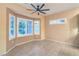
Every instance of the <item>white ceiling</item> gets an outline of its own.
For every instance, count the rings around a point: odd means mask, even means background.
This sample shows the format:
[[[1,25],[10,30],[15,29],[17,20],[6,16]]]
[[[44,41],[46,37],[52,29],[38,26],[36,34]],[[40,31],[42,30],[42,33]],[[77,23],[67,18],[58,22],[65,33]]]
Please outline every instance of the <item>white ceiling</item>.
[[[47,9],[45,8],[50,9],[50,11],[46,11],[46,15],[47,15],[53,14],[61,12],[72,9],[77,8],[79,7],[79,3],[46,3],[44,7],[43,8]],[[24,3],[26,4],[22,4],[28,9],[29,7],[29,9],[33,9],[31,5],[27,3]],[[36,5],[34,6],[39,5],[41,6],[43,4],[39,3],[40,4],[37,3],[33,4],[35,3],[32,4]]]

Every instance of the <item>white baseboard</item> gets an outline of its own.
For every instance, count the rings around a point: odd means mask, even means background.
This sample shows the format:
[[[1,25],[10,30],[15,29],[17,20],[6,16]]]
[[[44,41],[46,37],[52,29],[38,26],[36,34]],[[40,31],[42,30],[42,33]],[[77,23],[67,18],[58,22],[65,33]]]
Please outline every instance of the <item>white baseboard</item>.
[[[71,43],[60,41],[49,39],[45,39],[48,40],[59,43],[71,46],[78,47],[79,47],[79,45],[76,45]]]
[[[27,43],[34,41],[41,41],[38,39],[34,40],[30,40],[25,42],[19,43],[15,45],[7,51],[3,53],[0,54],[0,56],[4,56],[2,55],[9,53],[11,50],[20,45]]]
[[[38,39],[34,40],[30,40],[25,42],[19,43],[14,46],[7,51],[1,54],[0,55],[3,55],[9,53],[11,50],[20,45],[27,43],[34,41],[41,41]],[[68,45],[72,45],[73,47],[73,44],[65,42],[57,41],[58,40],[46,39],[42,39],[44,40],[48,40],[53,41],[59,43],[65,44]]]
[[[73,44],[61,41],[54,40],[50,39],[45,39],[48,40],[55,42],[64,44],[68,45],[72,45],[73,47]]]
[[[5,52],[1,53],[0,52],[0,56],[2,56],[7,53]]]
[[[5,54],[9,53],[10,51],[16,47],[17,46],[14,46],[7,51],[6,52]]]

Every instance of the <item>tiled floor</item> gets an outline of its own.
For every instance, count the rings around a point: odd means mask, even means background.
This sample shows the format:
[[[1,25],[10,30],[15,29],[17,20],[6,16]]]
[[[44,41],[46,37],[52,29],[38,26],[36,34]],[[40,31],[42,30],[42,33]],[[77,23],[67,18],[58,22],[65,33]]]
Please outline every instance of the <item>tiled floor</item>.
[[[51,41],[47,40],[43,40],[41,41],[35,41],[24,44],[19,46],[15,48],[7,54],[5,55],[10,56],[75,56],[79,55],[79,49],[74,47],[63,44]]]

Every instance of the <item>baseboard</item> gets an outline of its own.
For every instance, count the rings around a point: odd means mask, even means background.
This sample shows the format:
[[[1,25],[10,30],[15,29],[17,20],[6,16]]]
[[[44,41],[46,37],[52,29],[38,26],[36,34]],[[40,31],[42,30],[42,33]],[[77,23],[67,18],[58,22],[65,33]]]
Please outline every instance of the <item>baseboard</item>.
[[[45,39],[48,40],[59,43],[64,44],[69,46],[78,47],[79,47],[79,45],[76,45],[71,43],[60,41],[49,39]]]
[[[73,46],[73,44],[61,41],[54,40],[50,39],[45,39],[47,40],[54,41],[55,42],[64,44]]]
[[[30,41],[19,43],[14,46],[17,46],[27,43],[34,41],[37,41],[35,40],[30,40]]]
[[[11,50],[20,45],[27,43],[34,41],[41,41],[38,39],[36,40],[32,40],[20,43],[17,44],[8,50],[8,51],[1,54],[0,55],[3,55],[9,53]],[[73,44],[65,42],[61,41],[63,42],[59,41],[50,39],[46,39],[44,40],[49,40],[55,42],[64,44],[74,46]]]
[[[34,41],[41,41],[38,39],[34,40],[30,40],[25,42],[19,43],[15,45],[7,51],[1,54],[0,55],[0,56],[4,56],[2,55],[9,53],[11,50],[20,45],[27,43]]]
[[[2,56],[7,53],[5,52],[1,53],[0,52],[0,56]]]
[[[10,51],[16,47],[17,46],[14,46],[7,51],[6,52],[5,54],[9,53]]]

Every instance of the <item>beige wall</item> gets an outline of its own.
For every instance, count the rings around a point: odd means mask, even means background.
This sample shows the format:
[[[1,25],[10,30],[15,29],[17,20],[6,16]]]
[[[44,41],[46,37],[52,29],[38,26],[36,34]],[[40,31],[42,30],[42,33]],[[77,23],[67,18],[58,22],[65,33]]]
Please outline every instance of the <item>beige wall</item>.
[[[25,16],[25,17],[36,18],[38,19],[38,17],[41,21],[41,39],[39,40],[45,39],[45,28],[44,30],[45,26],[44,28],[45,24],[44,25],[45,18],[41,16],[39,16],[35,14],[34,15],[30,14],[32,12],[26,11],[25,7],[22,6],[18,4],[0,4],[0,8],[1,6],[0,10],[0,14],[1,18],[0,16],[1,21],[0,19],[1,23],[0,24],[4,25],[2,26],[0,25],[1,30],[0,31],[0,36],[1,34],[0,40],[1,38],[0,43],[1,41],[0,46],[0,54],[2,54],[6,52],[16,45],[16,44],[25,42],[32,40],[34,40],[32,36],[28,37],[20,38],[16,37],[15,40],[13,40],[9,41],[8,32],[8,25],[9,25],[8,21],[9,21],[8,15],[7,12],[8,14],[8,9],[7,8],[11,9],[13,15],[13,12],[17,14]],[[43,32],[43,33],[42,34],[42,32]],[[31,40],[29,40],[29,39],[30,39]]]
[[[55,40],[56,41],[63,42],[67,40],[68,38],[68,34],[69,36],[68,31],[68,27],[67,23],[62,25],[57,24],[59,25],[50,25],[49,22],[51,20],[46,20],[46,39]]]
[[[79,8],[70,10],[63,12],[58,13],[53,15],[54,14],[49,15],[45,17],[43,16],[39,16],[35,14],[33,15],[29,14],[32,12],[26,11],[25,7],[22,6],[18,4],[0,4],[0,17],[1,15],[0,20],[1,18],[0,22],[1,26],[0,24],[0,30],[1,28],[0,33],[0,54],[4,53],[13,47],[15,44],[24,42],[27,41],[25,42],[30,41],[28,39],[32,40],[34,38],[32,37],[27,37],[21,38],[17,38],[13,41],[9,41],[8,38],[8,25],[7,27],[8,23],[8,19],[9,20],[7,16],[7,8],[11,9],[12,11],[18,14],[19,14],[30,17],[35,18],[40,18],[41,22],[41,40],[46,39],[55,40],[61,42],[65,42],[69,44],[76,44],[77,46],[78,43],[78,33],[77,35],[78,31],[75,29],[78,29],[77,25],[78,27],[77,21],[79,18],[78,16],[79,12]],[[53,25],[51,26],[47,23],[49,23],[49,20],[53,19],[51,20],[59,19],[60,18],[66,18],[67,20],[66,24],[62,25]],[[77,43],[74,43],[74,41],[77,42]]]
[[[0,54],[4,54],[2,53],[6,52],[6,25],[5,27],[6,23],[6,8],[5,8],[1,6],[0,7]]]
[[[71,18],[69,22],[71,22],[69,24],[71,25],[69,26],[70,28],[70,37],[68,41],[74,45],[79,46],[79,15],[75,15],[75,16]]]
[[[41,17],[41,38],[42,40],[47,38],[46,37],[45,34],[46,36],[46,28],[45,24],[46,22],[46,18],[45,17]]]
[[[58,13],[53,15],[54,14],[47,16],[46,17],[46,37],[47,39],[56,41],[65,43],[69,44],[73,44],[73,42],[75,39],[70,39],[74,37],[75,38],[76,36],[75,37],[76,31],[74,31],[77,27],[78,29],[77,25],[77,21],[78,19],[76,15],[78,15],[79,13],[79,8],[75,8],[77,9],[74,9],[63,12]],[[61,18],[66,18],[67,21],[66,22],[64,25],[51,25],[50,27],[49,22],[52,18],[52,20],[59,19]],[[73,31],[72,32],[72,30],[73,30]],[[78,32],[77,31],[77,33],[78,33]]]
[[[1,11],[2,11],[0,6],[0,40],[1,38],[0,43],[0,52],[2,49],[2,41],[1,43],[2,39],[2,30],[1,23],[2,25],[1,20],[2,22],[1,17],[2,16],[1,13],[2,15]]]

